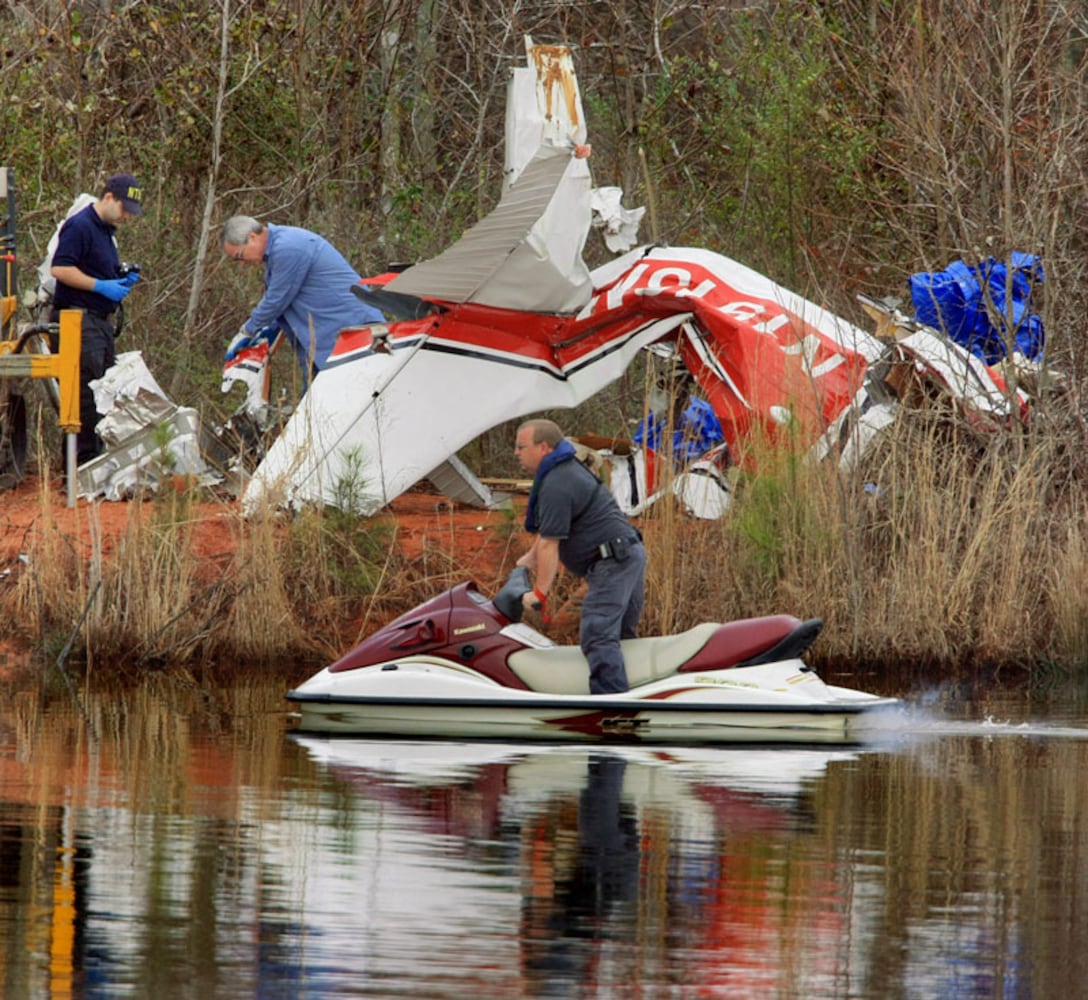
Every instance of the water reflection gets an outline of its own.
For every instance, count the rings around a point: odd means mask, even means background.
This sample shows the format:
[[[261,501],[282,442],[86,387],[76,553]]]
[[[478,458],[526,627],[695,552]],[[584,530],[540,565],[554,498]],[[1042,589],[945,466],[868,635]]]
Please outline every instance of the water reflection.
[[[5,996],[473,996],[991,997],[1077,995],[1088,969],[1088,897],[1076,889],[1088,879],[1088,743],[1082,718],[1069,716],[1013,733],[1018,720],[994,702],[1000,722],[963,723],[882,748],[659,748],[352,740],[284,736],[281,691],[149,692],[89,700],[85,714],[45,701],[0,707],[0,988]]]
[[[787,947],[792,926],[803,927],[809,948],[842,929],[842,919],[831,914],[809,921],[815,910],[823,910],[835,876],[832,864],[820,880],[810,875],[811,864],[778,852],[794,836],[815,827],[808,793],[831,763],[855,761],[859,752],[820,749],[754,750],[612,748],[394,742],[297,737],[297,743],[362,802],[383,802],[386,820],[406,816],[455,855],[472,857],[480,872],[485,859],[505,858],[495,869],[503,896],[518,900],[517,924],[503,932],[515,938],[518,978],[504,984],[510,996],[612,995],[630,985],[664,989],[687,981],[728,982],[735,991],[760,990],[796,972]],[[462,899],[444,901],[463,918],[476,906],[462,889]],[[816,897],[787,898],[790,883],[820,888]],[[826,976],[820,963],[811,963],[803,981],[812,986]],[[399,946],[387,939],[387,954]]]
[[[567,996],[571,984],[589,981],[602,931],[621,906],[632,910],[638,898],[640,859],[639,829],[633,807],[620,801],[626,762],[621,756],[589,754],[585,787],[579,797],[574,830],[542,838],[540,823],[530,841],[531,851],[523,894],[520,926],[522,966],[527,982],[535,986],[534,994],[544,996]],[[557,857],[551,846],[559,839],[574,841],[569,858]],[[635,922],[625,915],[616,920],[621,927],[633,927]],[[563,816],[548,817],[558,826]]]

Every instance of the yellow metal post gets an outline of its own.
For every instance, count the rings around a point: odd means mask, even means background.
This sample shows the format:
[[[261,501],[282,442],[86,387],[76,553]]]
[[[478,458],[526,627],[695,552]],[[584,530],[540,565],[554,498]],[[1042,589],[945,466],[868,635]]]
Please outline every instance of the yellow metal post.
[[[58,381],[60,402],[58,424],[67,436],[66,445],[66,472],[69,506],[75,506],[76,471],[75,436],[81,425],[79,410],[79,367],[81,348],[81,322],[82,314],[80,310],[61,310],[59,320],[59,348],[57,354],[34,354],[24,351],[15,352],[18,340],[0,340],[0,378],[52,378]]]
[[[76,434],[81,429],[79,371],[81,347],[81,310],[61,310],[59,320],[59,349],[56,355],[35,357],[35,362],[53,360],[52,376],[58,379],[60,390],[60,407],[58,422],[62,430],[69,434]]]
[[[13,295],[0,297],[0,328],[6,333],[9,324],[14,317],[17,307],[17,298]],[[10,271],[12,265],[13,259],[10,255],[3,255],[2,260],[6,270]]]

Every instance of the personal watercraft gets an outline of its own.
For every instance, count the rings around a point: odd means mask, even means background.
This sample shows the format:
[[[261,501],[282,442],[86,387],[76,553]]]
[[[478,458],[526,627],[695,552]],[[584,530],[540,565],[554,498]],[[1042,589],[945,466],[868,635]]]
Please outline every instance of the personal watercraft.
[[[899,707],[899,700],[826,684],[801,658],[823,628],[820,619],[802,620],[786,614],[699,625],[679,634],[625,640],[622,644],[630,689],[623,694],[590,695],[588,665],[579,647],[559,645],[522,621],[522,595],[531,589],[526,571],[519,567],[491,600],[472,582],[462,583],[394,620],[285,696],[298,708],[298,731],[380,736],[641,742],[861,742],[867,732],[880,732],[879,713]]]

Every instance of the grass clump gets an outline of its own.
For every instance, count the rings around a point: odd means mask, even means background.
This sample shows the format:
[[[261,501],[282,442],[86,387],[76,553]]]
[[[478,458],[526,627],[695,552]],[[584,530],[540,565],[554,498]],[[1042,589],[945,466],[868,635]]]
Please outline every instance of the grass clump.
[[[864,467],[843,474],[831,462],[817,465],[787,453],[759,455],[759,473],[737,477],[730,514],[717,522],[692,522],[677,516],[670,503],[653,507],[644,523],[649,553],[646,634],[677,630],[702,621],[784,612],[825,619],[825,633],[813,654],[826,660],[877,663],[890,668],[944,672],[998,666],[1037,667],[1045,664],[1083,671],[1088,657],[1088,594],[1084,556],[1085,493],[1056,460],[1060,443],[1044,433],[1023,441],[1006,431],[976,432],[946,413],[904,410]]]

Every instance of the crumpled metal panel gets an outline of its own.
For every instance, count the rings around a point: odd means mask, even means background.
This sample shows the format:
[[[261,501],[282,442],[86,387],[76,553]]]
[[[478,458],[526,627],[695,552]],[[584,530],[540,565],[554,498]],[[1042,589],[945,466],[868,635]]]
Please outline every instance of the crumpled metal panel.
[[[570,261],[556,260],[549,252],[546,237],[535,228],[557,193],[569,165],[574,161],[571,150],[542,147],[493,211],[437,257],[408,269],[384,286],[391,291],[451,302],[471,302],[527,311],[569,313],[576,311],[589,299],[593,287],[585,265],[573,270]],[[589,210],[583,214],[588,225]],[[572,213],[571,219],[582,221]]]
[[[582,253],[592,218],[591,196],[592,180],[587,159],[574,156],[575,147],[586,142],[585,120],[570,50],[562,46],[537,46],[527,39],[527,66],[514,69],[508,84],[504,189],[498,206],[443,253],[404,272],[386,286],[389,290],[454,303],[469,302],[525,311],[570,314],[581,308],[591,296],[592,284]]]

